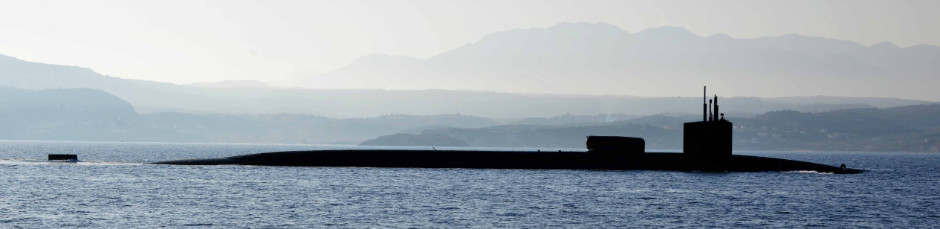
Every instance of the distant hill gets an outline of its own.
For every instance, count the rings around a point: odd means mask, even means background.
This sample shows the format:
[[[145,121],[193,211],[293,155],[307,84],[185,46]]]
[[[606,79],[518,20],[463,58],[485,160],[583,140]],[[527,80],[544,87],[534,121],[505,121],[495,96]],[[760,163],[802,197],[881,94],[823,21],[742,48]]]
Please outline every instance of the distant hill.
[[[299,88],[255,87],[249,82],[227,82],[198,86],[187,86],[156,82],[124,79],[101,75],[85,68],[28,62],[10,57],[0,56],[0,85],[36,90],[62,88],[87,88],[105,91],[133,104],[137,111],[143,113],[176,112],[174,113],[252,115],[285,113],[312,115],[337,118],[356,118],[373,117],[391,114],[433,115],[444,114],[461,114],[493,118],[510,121],[517,119],[536,117],[544,118],[566,115],[649,115],[665,113],[699,113],[696,107],[700,107],[701,99],[693,97],[672,97],[600,96],[544,94],[519,94],[479,91],[420,90],[414,91],[362,90],[319,90]],[[809,99],[768,99],[752,97],[721,98],[728,112],[743,116],[751,116],[774,110],[787,109],[802,111],[821,111],[850,108],[873,107],[868,102],[884,107],[926,103],[925,101],[896,99],[859,99],[847,97],[827,97],[819,102]],[[696,94],[700,86],[690,88],[688,94]]]
[[[401,56],[369,55],[333,72],[307,77],[291,84],[319,88],[373,88],[407,90],[424,89],[477,90],[519,93],[541,93],[644,96],[655,97],[683,95],[691,88],[708,85],[720,90],[726,95],[773,97],[801,95],[817,95],[871,97],[901,97],[937,100],[933,88],[940,87],[940,47],[923,45],[901,48],[889,43],[883,43],[867,47],[854,42],[791,34],[782,36],[751,39],[737,39],[724,35],[702,37],[678,27],[651,28],[637,33],[629,33],[615,26],[603,23],[562,23],[546,28],[518,29],[493,33],[477,41],[424,60]]]
[[[876,151],[899,152],[940,152],[940,117],[940,104],[925,104],[883,109],[861,108],[812,113],[787,110],[770,112],[751,118],[731,118],[734,124],[733,145],[735,150],[804,150],[827,151]],[[670,116],[656,115],[606,123],[583,122],[576,124],[548,125],[506,125],[482,128],[442,128],[424,130],[422,134],[444,135],[465,141],[471,146],[488,147],[584,148],[584,137],[591,135],[612,135],[641,137],[646,140],[647,149],[665,149],[680,150],[682,146],[682,122],[699,121],[698,116]]]
[[[426,116],[404,115],[388,115],[368,118],[340,119],[309,115],[276,114],[264,115],[246,115],[162,113],[138,114],[130,103],[103,91],[91,89],[61,89],[31,90],[0,87],[0,133],[0,140],[53,140],[108,141],[183,142],[289,143],[336,144],[357,144],[362,141],[388,134],[407,132],[418,132],[424,129],[447,127],[476,128],[497,125],[495,121],[485,118],[462,115],[436,115]]]
[[[364,141],[359,145],[370,146],[433,146],[464,147],[469,146],[467,143],[459,139],[439,134],[392,134]]]
[[[53,117],[67,119],[106,118],[122,118],[136,115],[133,105],[115,96],[99,90],[87,89],[49,89],[36,91],[4,87],[0,87],[0,111],[9,117],[16,116],[24,118],[23,120],[34,119],[45,117]]]
[[[577,124],[595,124],[615,122],[637,117],[636,115],[620,114],[609,114],[587,115],[578,115],[567,114],[550,117],[539,117],[527,118],[510,122],[507,124],[522,125],[554,125]]]
[[[125,79],[102,75],[90,69],[80,67],[30,62],[7,56],[0,55],[0,86],[3,86],[35,90],[65,88],[87,88],[105,91],[133,104],[140,110],[166,109],[214,111],[237,107],[227,102],[184,86],[174,84],[140,80]]]
[[[188,84],[189,86],[204,87],[212,87],[231,88],[248,87],[246,88],[257,87],[269,87],[271,86],[261,81],[249,80],[224,80],[226,81],[196,83]]]
[[[816,113],[806,113],[791,111],[772,112],[749,119],[742,119],[735,122],[735,146],[744,149],[800,149],[854,151],[902,151],[925,152],[940,152],[940,117],[940,104],[929,104],[881,109],[853,109]]]
[[[863,104],[867,106],[871,106],[877,108],[886,108],[904,106],[923,104],[928,103],[924,101],[916,101],[894,98],[864,97],[847,97],[825,96],[791,96],[789,97],[781,97],[765,98],[764,100],[771,102],[775,102],[789,104],[798,104],[810,106],[825,106],[831,104]]]
[[[97,139],[95,136],[108,135],[113,136],[129,130],[121,125],[127,122],[132,122],[139,117],[132,105],[112,95],[99,90],[83,89],[53,89],[36,91],[10,88],[0,88],[0,120],[3,124],[0,130],[0,138],[7,139],[46,139],[53,140],[65,135],[72,135],[73,139]]]

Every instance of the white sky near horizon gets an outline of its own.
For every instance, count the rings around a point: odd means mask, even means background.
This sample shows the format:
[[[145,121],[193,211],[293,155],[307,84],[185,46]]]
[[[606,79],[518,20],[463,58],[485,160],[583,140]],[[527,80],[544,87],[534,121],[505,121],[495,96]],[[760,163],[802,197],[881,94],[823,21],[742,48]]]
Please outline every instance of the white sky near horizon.
[[[116,77],[178,83],[186,83],[233,80],[281,81],[337,69],[362,56],[373,53],[427,58],[478,40],[492,32],[523,28],[547,27],[563,22],[602,22],[612,24],[632,33],[659,26],[679,26],[701,36],[721,34],[742,38],[796,34],[854,41],[867,46],[886,41],[904,47],[921,44],[940,45],[940,1],[873,1],[851,0],[829,1],[598,1],[467,0],[455,1],[430,0],[424,1],[384,0],[296,1],[175,0],[171,1],[106,0],[86,1],[0,1],[0,54],[37,62],[88,67],[100,73]]]

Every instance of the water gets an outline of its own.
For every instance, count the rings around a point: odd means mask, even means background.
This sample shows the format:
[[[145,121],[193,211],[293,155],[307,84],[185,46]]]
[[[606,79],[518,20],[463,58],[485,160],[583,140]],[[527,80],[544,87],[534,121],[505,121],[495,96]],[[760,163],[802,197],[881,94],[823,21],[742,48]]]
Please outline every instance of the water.
[[[656,171],[502,170],[470,169],[373,168],[333,168],[151,165],[145,163],[165,160],[218,157],[270,151],[332,148],[328,146],[292,145],[254,145],[0,141],[0,227],[50,228],[71,227],[145,228],[162,227],[267,227],[290,228],[328,227],[392,227],[501,228],[562,227],[614,228],[621,227],[741,227],[940,228],[940,154],[827,152],[823,153],[787,152],[739,152],[735,153],[802,160],[835,165],[843,163],[870,171],[852,176],[801,172],[723,173],[696,173]],[[76,153],[82,163],[52,163],[44,161],[47,153]]]

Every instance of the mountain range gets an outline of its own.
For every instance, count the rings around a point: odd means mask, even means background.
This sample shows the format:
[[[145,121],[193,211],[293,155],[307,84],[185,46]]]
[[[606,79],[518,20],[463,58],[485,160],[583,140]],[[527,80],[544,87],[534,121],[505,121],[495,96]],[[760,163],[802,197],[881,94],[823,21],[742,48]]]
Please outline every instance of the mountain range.
[[[580,94],[591,95],[625,95],[663,97],[689,94],[687,90],[705,85],[713,86],[726,95],[772,97],[803,95],[819,95],[865,97],[897,97],[936,101],[940,99],[933,90],[940,85],[940,46],[921,45],[902,48],[887,42],[866,46],[854,42],[793,34],[785,36],[738,39],[721,34],[703,37],[677,27],[652,28],[636,33],[629,33],[613,25],[602,23],[563,23],[547,28],[519,29],[493,33],[480,40],[423,60],[405,56],[371,55],[363,57],[338,70],[295,80],[290,84],[316,88],[360,88],[410,90],[433,89],[489,91],[520,93]]]
[[[188,85],[118,78],[99,74],[88,68],[31,62],[0,55],[0,86],[33,90],[68,88],[86,88],[104,91],[132,104],[137,112],[145,113],[164,112],[175,112],[199,114],[223,114],[246,115],[275,114],[279,113],[312,115],[339,118],[365,118],[391,114],[435,115],[444,114],[460,114],[493,118],[507,121],[535,117],[549,117],[567,115],[648,115],[664,113],[697,113],[701,103],[701,97],[648,97],[605,95],[521,94],[481,91],[417,90],[315,89],[274,87],[252,81],[233,81]],[[871,107],[882,108],[927,103],[927,101],[890,98],[818,96],[768,98],[750,97],[722,97],[725,111],[734,116],[751,116],[774,110],[789,109],[800,111],[821,111],[850,108]],[[683,94],[694,95],[700,87],[696,86]]]
[[[770,111],[787,109],[804,112],[817,112],[853,108],[882,108],[920,104],[937,100],[932,92],[936,83],[938,47],[924,45],[902,48],[885,43],[867,47],[852,42],[793,35],[752,39],[736,39],[720,35],[701,37],[675,27],[655,28],[632,34],[607,24],[563,23],[549,28],[521,29],[493,33],[478,41],[425,60],[399,56],[369,55],[333,72],[308,78],[291,86],[327,87],[331,81],[354,82],[346,86],[383,89],[318,89],[273,86],[257,81],[227,81],[186,85],[121,78],[99,74],[89,68],[31,62],[0,54],[0,86],[32,90],[67,88],[84,88],[104,91],[130,103],[138,113],[167,113],[252,115],[273,114],[295,114],[337,118],[366,118],[392,114],[432,115],[455,114],[484,117],[509,122],[530,118],[562,117],[566,115],[603,117],[701,113],[700,86],[707,82],[711,91],[720,91],[723,111],[735,117],[750,117]],[[912,96],[898,92],[895,87],[906,93],[925,93],[930,96]],[[790,95],[781,97],[752,97],[773,94]],[[895,97],[922,97],[926,99],[899,99]],[[438,88],[431,90],[410,89]]]

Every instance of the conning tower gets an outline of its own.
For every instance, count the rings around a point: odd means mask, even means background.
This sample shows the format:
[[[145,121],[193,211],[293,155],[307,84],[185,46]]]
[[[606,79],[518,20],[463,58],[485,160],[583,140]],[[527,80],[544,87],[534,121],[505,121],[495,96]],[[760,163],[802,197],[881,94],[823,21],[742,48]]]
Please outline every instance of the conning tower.
[[[719,112],[717,94],[712,101],[706,102],[707,96],[703,87],[703,121],[699,122],[692,122],[684,123],[683,138],[683,153],[688,156],[691,156],[710,159],[720,159],[732,156],[732,134],[733,124],[725,119],[723,114]]]

